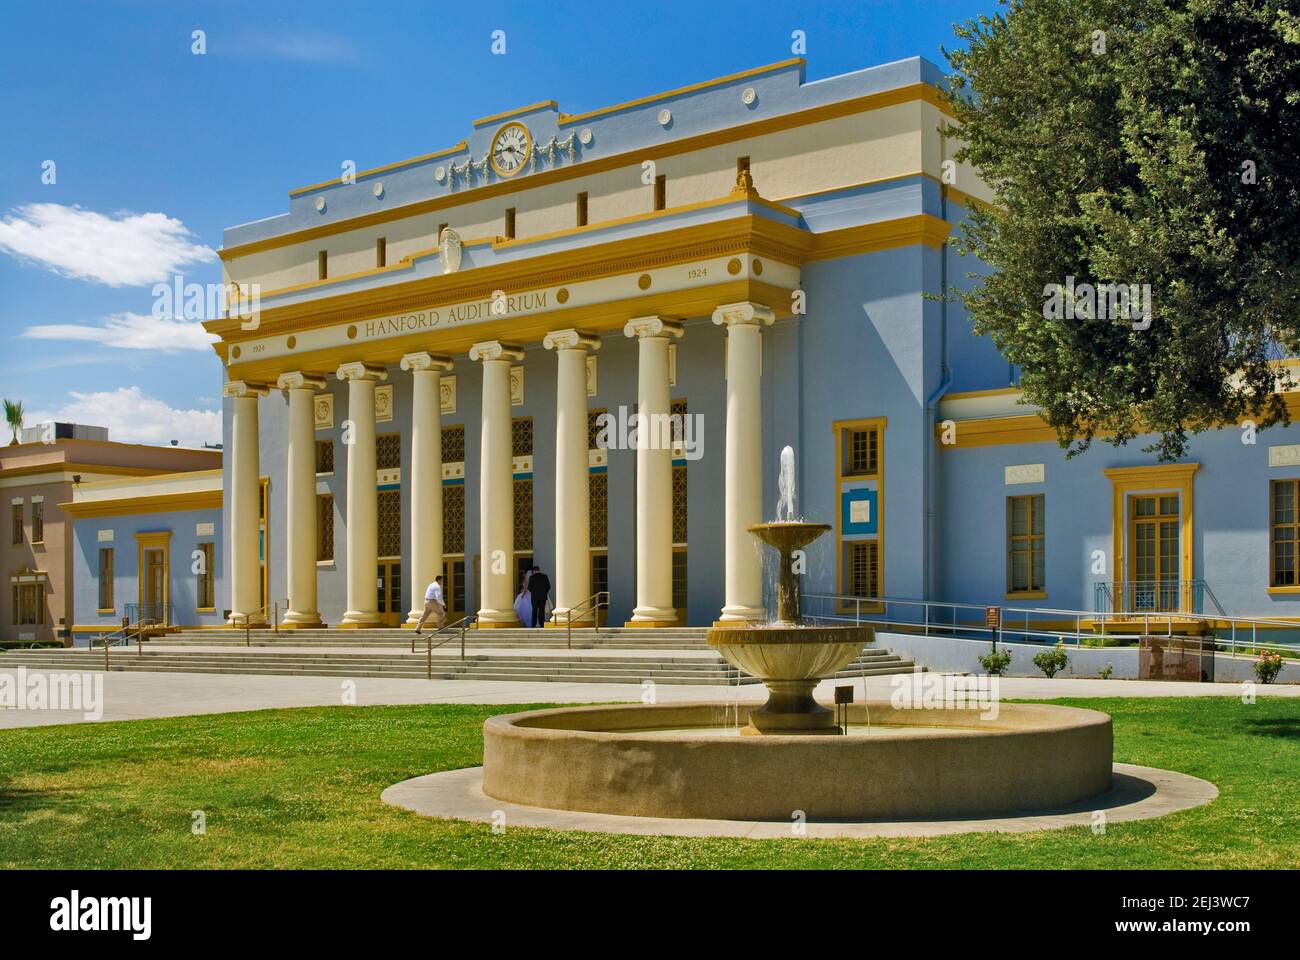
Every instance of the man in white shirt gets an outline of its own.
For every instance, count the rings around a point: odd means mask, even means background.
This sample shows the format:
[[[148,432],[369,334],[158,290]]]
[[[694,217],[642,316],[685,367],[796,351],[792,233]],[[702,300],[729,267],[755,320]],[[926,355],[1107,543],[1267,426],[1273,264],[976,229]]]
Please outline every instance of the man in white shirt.
[[[421,617],[415,628],[415,634],[420,634],[423,626],[430,616],[434,616],[436,628],[440,628],[445,624],[446,618],[445,602],[441,574],[429,585],[425,594],[425,608]]]

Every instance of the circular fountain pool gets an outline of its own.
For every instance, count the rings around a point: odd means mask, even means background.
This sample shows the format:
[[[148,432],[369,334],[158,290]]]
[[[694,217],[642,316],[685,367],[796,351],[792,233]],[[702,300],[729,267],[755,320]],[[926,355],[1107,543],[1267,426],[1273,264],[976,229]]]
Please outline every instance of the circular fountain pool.
[[[896,709],[884,701],[849,706],[849,736],[738,736],[755,705],[710,703],[560,708],[493,717],[484,723],[483,793],[498,800],[534,807],[644,817],[750,820],[789,819],[795,810],[821,820],[917,819],[974,816],[1063,807],[1103,794],[1111,788],[1112,734],[1110,716],[1093,710],[1037,704],[1000,704],[995,717],[970,709]]]

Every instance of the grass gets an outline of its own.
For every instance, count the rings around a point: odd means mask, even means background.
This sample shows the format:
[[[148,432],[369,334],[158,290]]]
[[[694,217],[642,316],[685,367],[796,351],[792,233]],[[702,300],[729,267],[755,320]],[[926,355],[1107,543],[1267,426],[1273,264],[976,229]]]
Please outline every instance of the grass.
[[[1213,804],[1152,821],[1111,825],[1103,836],[1084,828],[1013,835],[983,834],[917,839],[767,841],[619,836],[511,828],[495,836],[487,825],[428,819],[389,807],[378,796],[391,783],[424,773],[475,765],[481,761],[481,724],[486,717],[524,707],[458,705],[312,708],[0,731],[0,866],[11,868],[856,868],[1295,868],[1300,852],[1300,700],[1262,697],[1252,706],[1227,698],[1055,700],[1103,710],[1114,716],[1116,760],[1177,770],[1216,782],[1222,794]],[[194,810],[206,816],[206,835],[191,833]]]

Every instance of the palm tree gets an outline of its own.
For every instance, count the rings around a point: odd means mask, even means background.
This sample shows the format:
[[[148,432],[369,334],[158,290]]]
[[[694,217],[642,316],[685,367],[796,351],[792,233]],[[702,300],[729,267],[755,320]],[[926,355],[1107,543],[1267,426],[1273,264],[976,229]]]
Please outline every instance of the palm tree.
[[[3,405],[5,418],[13,434],[11,445],[19,445],[18,432],[22,428],[24,414],[22,402],[3,399]]]

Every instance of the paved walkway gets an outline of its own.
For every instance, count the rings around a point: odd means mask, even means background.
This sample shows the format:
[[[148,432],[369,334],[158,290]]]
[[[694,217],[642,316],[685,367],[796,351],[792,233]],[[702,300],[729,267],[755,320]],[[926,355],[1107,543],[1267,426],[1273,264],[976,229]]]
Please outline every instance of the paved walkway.
[[[349,682],[337,677],[212,675],[177,673],[139,673],[117,672],[105,675],[102,721],[222,713],[285,707],[344,705],[345,682],[354,684],[356,705],[443,703],[514,704],[640,701],[643,692],[640,684],[621,684],[360,678]],[[1087,679],[1007,678],[1001,682],[1002,697],[1031,699],[1064,697],[1241,696],[1241,685],[1229,683],[1209,684]],[[658,684],[657,701],[717,701],[762,702],[766,689],[756,684],[739,687]],[[0,709],[0,729],[87,722],[81,711]],[[868,699],[888,699],[893,688],[889,676],[853,680],[859,699],[865,685]],[[1300,697],[1300,685],[1257,686],[1260,696]],[[850,681],[826,681],[817,688],[820,699],[831,700],[833,687]],[[0,674],[14,674],[13,670],[0,669]]]

